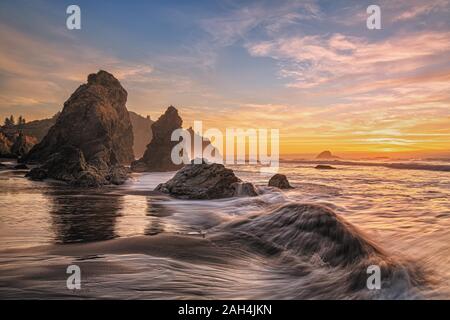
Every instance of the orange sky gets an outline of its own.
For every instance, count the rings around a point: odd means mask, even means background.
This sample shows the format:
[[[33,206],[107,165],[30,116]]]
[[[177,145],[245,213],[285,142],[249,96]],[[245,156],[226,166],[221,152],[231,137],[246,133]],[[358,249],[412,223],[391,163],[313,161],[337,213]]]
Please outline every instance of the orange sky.
[[[366,12],[363,4],[339,7],[335,2],[325,5],[313,0],[299,2],[281,1],[275,5],[258,1],[238,2],[232,6],[179,8],[173,3],[170,8],[160,4],[138,3],[142,8],[129,13],[134,19],[127,22],[120,20],[124,4],[116,3],[103,15],[101,6],[91,5],[88,14],[96,19],[85,24],[79,32],[68,31],[61,22],[59,8],[52,4],[40,6],[22,3],[1,3],[0,12],[0,116],[23,115],[29,120],[49,117],[56,113],[74,90],[85,81],[88,74],[103,69],[113,73],[128,91],[128,109],[155,119],[171,104],[179,109],[187,128],[194,120],[203,121],[205,128],[255,128],[280,129],[281,155],[315,154],[330,149],[336,154],[360,156],[410,156],[418,153],[434,155],[450,155],[450,5],[448,0],[417,1],[380,1],[383,18],[383,30],[368,30],[365,26]],[[110,24],[116,18],[123,22],[119,25]],[[167,13],[177,12],[177,20]]]

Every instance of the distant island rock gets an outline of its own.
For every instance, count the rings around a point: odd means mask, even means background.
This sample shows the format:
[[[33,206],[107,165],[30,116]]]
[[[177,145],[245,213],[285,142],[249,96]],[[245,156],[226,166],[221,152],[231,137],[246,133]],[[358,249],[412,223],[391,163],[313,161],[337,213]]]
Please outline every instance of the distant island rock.
[[[286,176],[281,174],[276,174],[269,180],[268,185],[268,186],[272,187],[276,187],[280,189],[291,189],[293,188],[290,184]]]
[[[65,103],[62,112],[41,142],[34,146],[30,152],[25,156],[22,162],[27,163],[37,163],[42,165],[30,171],[29,177],[38,180],[49,178],[61,180],[77,185],[93,187],[102,185],[123,183],[127,176],[127,171],[123,165],[131,163],[134,159],[133,148],[133,132],[129,114],[126,108],[127,93],[116,78],[108,72],[102,70],[97,73],[89,75],[87,83],[80,86]]]
[[[316,169],[323,170],[332,170],[336,169],[335,167],[328,165],[318,165],[314,168]]]
[[[320,153],[316,158],[317,159],[329,160],[330,159],[339,159],[339,157],[334,155],[329,151],[324,151]]]
[[[179,143],[178,141],[171,141],[171,135],[174,130],[181,129],[182,125],[182,120],[178,113],[178,111],[174,106],[169,106],[165,113],[151,126],[152,132],[152,139],[148,145],[142,158],[133,162],[131,165],[131,169],[136,172],[159,172],[174,171],[183,167],[183,164],[174,164],[171,158],[171,154],[173,147]]]
[[[186,199],[214,199],[227,198],[237,196],[256,196],[257,192],[255,187],[251,183],[243,182],[237,177],[231,169],[226,168],[221,164],[214,163],[210,164],[204,162],[201,164],[188,164],[176,173],[174,177],[165,183],[159,184],[155,190],[169,194],[177,198]]]

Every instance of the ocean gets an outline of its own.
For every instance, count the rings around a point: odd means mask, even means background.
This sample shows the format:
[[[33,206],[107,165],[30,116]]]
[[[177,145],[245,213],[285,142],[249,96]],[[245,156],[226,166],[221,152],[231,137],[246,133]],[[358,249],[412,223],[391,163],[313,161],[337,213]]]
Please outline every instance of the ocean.
[[[450,161],[404,161],[351,161],[344,163],[330,162],[336,170],[315,170],[315,161],[282,161],[279,172],[286,175],[294,189],[283,191],[266,186],[270,176],[261,174],[257,166],[231,166],[237,176],[256,185],[260,194],[256,197],[244,197],[216,200],[178,200],[153,192],[154,187],[174,176],[174,172],[134,174],[125,185],[95,189],[77,189],[55,181],[35,182],[24,178],[25,170],[0,170],[0,299],[51,298],[74,299],[82,298],[155,299],[450,299]],[[379,264],[384,275],[381,289],[369,290],[366,286],[366,266],[372,263]],[[78,265],[81,271],[81,290],[67,289],[68,265]],[[315,220],[306,220],[306,214],[311,214]]]

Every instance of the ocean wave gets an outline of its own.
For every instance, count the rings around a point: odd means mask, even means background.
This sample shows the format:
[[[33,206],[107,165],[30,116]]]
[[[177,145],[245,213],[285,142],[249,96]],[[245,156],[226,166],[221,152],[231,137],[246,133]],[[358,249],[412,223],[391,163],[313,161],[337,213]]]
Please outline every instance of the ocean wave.
[[[257,214],[233,221],[221,226],[217,235],[212,238],[228,247],[233,242],[237,247],[246,246],[250,251],[281,259],[284,271],[289,263],[294,271],[302,266],[304,279],[295,289],[297,293],[291,292],[296,298],[325,298],[318,293],[323,292],[323,285],[330,290],[325,297],[334,298],[348,296],[367,298],[382,294],[391,298],[410,297],[417,293],[415,288],[425,285],[428,281],[425,272],[416,264],[403,257],[394,257],[381,248],[377,244],[361,231],[327,207],[315,204],[290,203],[281,205],[264,214]],[[373,265],[380,266],[382,283],[385,290],[377,293],[369,291],[365,285],[368,277],[367,268]],[[309,283],[309,289],[305,290],[305,281]],[[311,292],[311,286],[315,287],[316,292]],[[313,285],[315,283],[321,283],[322,287]],[[334,285],[338,286],[333,289],[329,289]],[[320,268],[323,272],[317,273]]]
[[[450,172],[450,165],[442,164],[433,164],[417,162],[397,162],[399,163],[391,162],[373,162],[351,161],[334,160],[326,161],[321,161],[300,160],[296,161],[289,161],[289,163],[314,164],[323,164],[341,166],[357,166],[380,167],[384,167],[392,169],[415,170],[437,171],[444,172]]]

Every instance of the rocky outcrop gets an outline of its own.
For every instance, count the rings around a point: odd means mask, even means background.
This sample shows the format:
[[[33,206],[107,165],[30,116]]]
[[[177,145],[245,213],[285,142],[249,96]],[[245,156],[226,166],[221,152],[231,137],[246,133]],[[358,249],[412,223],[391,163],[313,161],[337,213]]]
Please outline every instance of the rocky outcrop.
[[[338,159],[340,158],[334,155],[329,151],[324,151],[320,153],[316,158],[317,159]]]
[[[176,141],[171,141],[171,136],[174,130],[180,129],[182,126],[182,120],[176,108],[171,105],[166,111],[152,126],[152,133],[153,137],[146,150],[142,158],[132,163],[131,167],[134,172],[157,172],[174,171],[183,167],[183,164],[178,165],[173,163],[171,156],[172,148],[180,142]]]
[[[134,140],[133,151],[136,158],[141,158],[146,150],[147,145],[151,142],[152,138],[152,130],[151,128],[154,121],[151,120],[149,116],[143,117],[135,112],[129,111],[130,118],[133,128]]]
[[[97,187],[109,184],[121,184],[127,179],[127,168],[117,164],[109,166],[105,163],[96,165],[89,164],[86,160],[81,150],[77,148],[69,146],[64,146],[58,152],[53,154],[44,164],[39,167],[33,169],[26,175],[33,180],[41,180],[49,178],[65,181],[75,186],[90,187]]]
[[[221,159],[222,156],[217,148],[213,147],[210,140],[198,134],[194,131],[192,127],[191,127],[186,131],[190,134],[191,140],[191,151],[189,157],[190,159],[194,159],[196,158],[195,151],[195,143],[196,139],[202,142],[202,150],[201,148],[202,153],[202,157],[211,162],[219,162],[213,160],[217,159]],[[211,150],[213,151],[206,154],[205,154],[204,150],[211,146]],[[212,156],[213,157],[208,157],[208,156]]]
[[[281,174],[275,174],[269,181],[268,186],[272,187],[276,187],[280,189],[291,189],[294,188],[290,185],[288,180],[286,176]]]
[[[24,157],[23,162],[42,164],[39,168],[33,170],[28,174],[32,178],[51,178],[66,181],[76,185],[89,186],[96,186],[113,183],[121,183],[125,180],[126,170],[122,165],[131,163],[134,158],[132,147],[133,143],[133,132],[128,112],[126,108],[127,93],[118,80],[106,71],[99,71],[98,73],[89,75],[87,83],[80,86],[65,103],[62,111],[55,124],[40,143],[33,147],[31,151]]]
[[[335,167],[328,165],[318,165],[314,168],[316,169],[323,170],[332,170],[336,169]]]
[[[174,177],[165,183],[158,185],[155,190],[172,195],[177,198],[186,199],[215,199],[232,197],[237,196],[257,196],[257,191],[252,184],[243,182],[236,176],[232,170],[226,168],[220,164],[209,164],[205,163],[199,164],[191,164],[187,165],[177,172]]]

